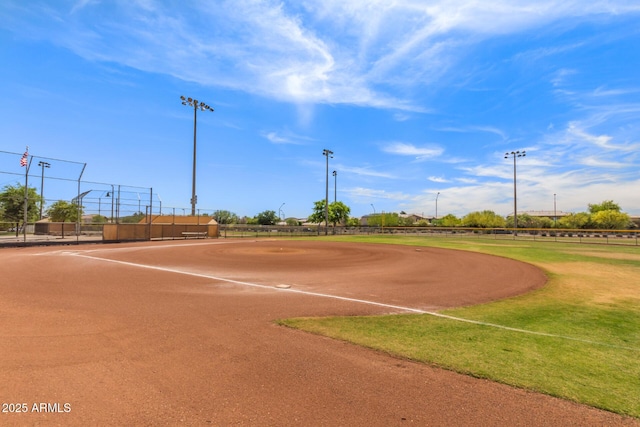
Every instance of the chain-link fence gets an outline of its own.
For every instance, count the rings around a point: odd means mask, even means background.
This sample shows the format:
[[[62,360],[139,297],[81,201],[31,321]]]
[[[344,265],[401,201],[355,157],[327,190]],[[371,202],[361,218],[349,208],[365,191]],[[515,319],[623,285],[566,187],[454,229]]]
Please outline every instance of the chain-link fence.
[[[5,241],[22,237],[26,241],[28,235],[32,239],[81,237],[102,236],[102,224],[126,222],[137,223],[159,211],[160,201],[151,188],[139,187],[120,184],[83,181],[82,177],[86,167],[84,163],[39,156],[29,153],[28,149],[23,153],[0,151],[0,237]]]

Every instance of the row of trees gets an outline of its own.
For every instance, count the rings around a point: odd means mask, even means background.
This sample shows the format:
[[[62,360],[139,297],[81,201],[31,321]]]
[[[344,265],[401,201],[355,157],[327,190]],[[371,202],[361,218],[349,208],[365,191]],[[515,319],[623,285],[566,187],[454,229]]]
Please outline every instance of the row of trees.
[[[622,212],[621,207],[611,199],[601,203],[588,205],[588,212],[573,213],[554,220],[547,217],[535,217],[524,213],[518,215],[518,228],[604,229],[627,229],[636,227],[627,214]],[[513,228],[513,216],[505,218],[490,210],[470,212],[461,219],[451,214],[438,218],[432,225],[424,219],[416,222],[410,217],[400,215],[396,213],[383,213],[367,217],[367,225],[376,227],[415,226],[468,227],[487,228]],[[25,196],[25,188],[21,185],[12,186],[6,185],[0,195],[0,222],[15,224],[15,229],[24,220]],[[274,210],[265,210],[252,217],[240,217],[229,210],[217,210],[211,216],[220,224],[241,224],[274,225],[281,221]],[[82,213],[82,207],[78,208],[75,204],[61,200],[54,203],[46,209],[45,214],[52,222],[75,222]],[[334,225],[361,226],[359,218],[350,217],[350,208],[342,202],[338,201],[328,204],[328,223]],[[39,220],[39,207],[42,201],[35,188],[29,188],[27,192],[27,222]],[[321,224],[325,222],[325,199],[314,202],[312,214],[307,218],[309,222]],[[120,222],[138,222],[145,214],[139,213],[129,218],[122,218]],[[288,218],[285,223],[292,226],[301,225],[296,218]],[[106,222],[107,218],[96,215],[94,219],[98,222]]]
[[[278,224],[281,220],[276,214],[275,211],[267,210],[259,213],[253,217],[240,217],[234,213],[227,210],[218,210],[212,213],[212,217],[220,224],[239,224],[272,225]],[[347,225],[356,226],[360,224],[358,218],[349,218],[350,208],[342,202],[333,202],[328,205],[328,212],[329,224],[338,225]],[[306,220],[313,223],[325,223],[325,201],[321,200],[314,203],[313,213]],[[285,220],[286,225],[296,226],[301,224],[296,218],[289,218]]]
[[[588,212],[573,213],[556,219],[545,217],[532,216],[526,213],[518,214],[518,228],[525,228],[600,229],[627,229],[636,227],[627,214],[622,212],[620,206],[610,199],[601,203],[588,205]],[[412,216],[403,216],[397,213],[382,213],[368,216],[366,225],[375,227],[418,226],[461,227],[486,228],[511,228],[515,225],[513,216],[505,218],[490,210],[471,212],[460,219],[451,213],[430,223],[424,219],[416,222]],[[249,224],[274,225],[280,221],[274,211],[263,211],[252,218],[244,217],[240,218],[234,213],[227,211],[215,211],[213,216],[219,224]],[[350,208],[342,202],[333,202],[328,205],[328,217],[330,225],[361,226],[360,220],[350,216]],[[325,220],[325,200],[315,201],[313,211],[307,220],[312,223],[324,224]],[[287,219],[287,225],[300,225],[297,219]]]
[[[213,212],[212,217],[220,224],[226,225],[233,224],[272,225],[279,223],[280,219],[273,210],[266,210],[257,214],[253,217],[240,217],[236,214],[227,210],[217,210]],[[290,225],[298,225],[297,220],[294,224]]]
[[[622,212],[620,206],[610,199],[601,203],[588,205],[588,212],[572,213],[556,220],[546,217],[534,217],[524,213],[518,215],[518,228],[551,228],[574,229],[626,229],[637,227],[631,220],[628,214]],[[446,227],[457,227],[455,226],[486,228],[512,228],[514,224],[514,217],[504,218],[489,210],[469,213],[462,218],[458,218],[453,215],[448,215],[437,220],[436,225]]]
[[[7,184],[0,193],[0,222],[9,223],[15,225],[14,230],[18,233],[19,224],[24,221],[25,215],[25,187],[21,185],[12,186]],[[75,222],[82,213],[82,206],[79,210],[77,205],[62,200],[54,203],[45,210],[44,214],[54,222]],[[40,219],[40,206],[43,201],[41,197],[37,193],[35,188],[28,188],[27,193],[27,214],[26,218],[28,222],[33,222]]]

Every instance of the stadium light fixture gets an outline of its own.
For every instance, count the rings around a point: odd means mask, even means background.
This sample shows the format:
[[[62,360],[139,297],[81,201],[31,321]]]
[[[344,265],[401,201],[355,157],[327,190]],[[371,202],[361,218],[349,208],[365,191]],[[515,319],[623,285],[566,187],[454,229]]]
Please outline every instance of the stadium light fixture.
[[[50,168],[50,163],[43,161],[39,161],[38,166],[41,166],[42,170],[41,177],[41,182],[40,203],[40,213],[39,218],[42,219],[43,217],[43,209],[44,199],[43,195],[44,179],[44,169],[46,168]]]
[[[435,201],[435,218],[437,221],[438,217],[438,199],[440,192],[437,192],[437,193]]]
[[[517,197],[516,174],[516,159],[522,157],[526,157],[526,151],[513,151],[505,153],[505,160],[512,156],[513,158],[514,182],[514,237],[517,236]]]
[[[333,153],[332,151],[327,149],[323,149],[323,153],[322,153],[326,158],[326,183],[325,206],[325,235],[328,235],[328,168],[329,158],[333,158]]]
[[[193,165],[192,180],[191,213],[192,217],[196,215],[196,206],[197,202],[196,189],[196,140],[197,118],[197,111],[209,111],[213,112],[215,110],[213,108],[203,102],[199,102],[197,99],[187,98],[182,96],[180,97],[182,105],[189,106],[194,108],[194,121],[193,144]]]

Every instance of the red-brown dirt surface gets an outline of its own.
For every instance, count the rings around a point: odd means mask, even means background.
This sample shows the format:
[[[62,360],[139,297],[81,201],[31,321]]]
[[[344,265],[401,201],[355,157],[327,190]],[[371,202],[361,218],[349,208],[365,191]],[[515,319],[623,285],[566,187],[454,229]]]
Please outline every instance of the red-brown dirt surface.
[[[402,312],[401,307],[427,310],[478,303],[520,294],[543,285],[546,277],[532,266],[496,257],[437,249],[398,246],[296,241],[204,241],[98,245],[0,250],[0,400],[3,404],[0,425],[129,426],[154,425],[359,426],[428,425],[439,426],[583,426],[640,425],[639,421],[576,404],[396,358],[356,346],[275,325],[275,319],[299,316],[356,315]],[[284,290],[275,287],[284,284],[292,287]],[[372,305],[358,300],[370,301],[386,305]]]

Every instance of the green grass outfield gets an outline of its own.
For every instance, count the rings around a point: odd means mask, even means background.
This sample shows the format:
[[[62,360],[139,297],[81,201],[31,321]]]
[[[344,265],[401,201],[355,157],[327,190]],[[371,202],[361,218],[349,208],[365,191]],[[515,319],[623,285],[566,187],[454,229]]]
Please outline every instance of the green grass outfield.
[[[529,294],[477,306],[440,311],[452,319],[423,314],[352,317],[302,318],[279,320],[280,324],[354,343],[401,357],[434,365],[458,372],[556,396],[625,415],[640,418],[640,248],[636,247],[507,241],[389,236],[350,236],[324,238],[339,241],[398,244],[437,247],[475,251],[524,261],[540,267],[547,273],[549,280],[546,286]],[[472,320],[478,323],[463,322],[452,318]]]

